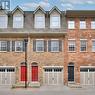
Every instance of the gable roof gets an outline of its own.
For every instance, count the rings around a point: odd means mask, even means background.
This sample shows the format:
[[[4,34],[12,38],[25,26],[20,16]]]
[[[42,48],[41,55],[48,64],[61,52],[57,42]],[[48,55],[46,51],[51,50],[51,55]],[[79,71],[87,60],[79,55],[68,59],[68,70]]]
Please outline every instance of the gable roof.
[[[55,9],[58,13],[62,14],[61,13],[61,11],[57,8],[59,7],[54,6],[49,12],[50,15]]]
[[[18,5],[12,12],[13,15],[16,11],[17,10],[19,10],[23,15],[24,13],[24,12]]]
[[[45,15],[46,11],[40,6],[38,6],[34,12],[33,14],[34,14],[39,10],[41,10]]]

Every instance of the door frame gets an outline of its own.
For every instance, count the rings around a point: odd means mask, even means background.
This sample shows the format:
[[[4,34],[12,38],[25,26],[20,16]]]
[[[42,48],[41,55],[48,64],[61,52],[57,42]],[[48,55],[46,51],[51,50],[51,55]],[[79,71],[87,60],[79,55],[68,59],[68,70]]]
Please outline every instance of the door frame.
[[[45,85],[45,73],[44,69],[47,68],[62,68],[62,84],[64,81],[63,77],[64,79],[63,75],[64,77],[64,66],[43,66],[42,70],[43,68],[43,85]],[[53,85],[58,85],[58,83],[56,84],[51,84]],[[50,85],[50,84],[46,84],[49,85]]]
[[[75,82],[75,69],[74,62],[73,64],[72,62],[68,64],[68,67],[73,66],[74,68],[74,81],[69,81],[68,79],[68,82]]]

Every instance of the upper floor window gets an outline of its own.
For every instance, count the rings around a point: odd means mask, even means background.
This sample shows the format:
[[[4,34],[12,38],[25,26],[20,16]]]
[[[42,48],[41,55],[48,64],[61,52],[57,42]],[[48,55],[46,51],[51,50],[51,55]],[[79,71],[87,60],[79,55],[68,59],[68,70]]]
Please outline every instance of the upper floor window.
[[[41,52],[44,51],[44,40],[36,40],[36,50],[37,52]]]
[[[87,49],[87,40],[80,40],[80,51],[86,51]]]
[[[8,21],[8,17],[3,15],[1,16],[0,17],[0,28],[7,28]]]
[[[95,29],[95,17],[93,20],[92,18],[91,25],[91,29]]]
[[[68,50],[71,51],[75,51],[76,49],[76,45],[75,40],[69,40],[68,43]]]
[[[51,16],[50,19],[50,28],[60,28],[60,16]]]
[[[95,52],[95,40],[92,40],[92,51]]]
[[[0,51],[7,51],[7,41],[0,41]]]
[[[35,28],[45,28],[45,17],[43,16],[35,16]]]
[[[71,20],[72,21],[68,21],[68,29],[75,29],[75,21]]]
[[[80,29],[86,29],[86,23],[85,19],[80,19]]]
[[[19,52],[22,51],[23,51],[23,41],[15,41],[15,51]]]
[[[23,16],[13,16],[13,28],[23,28]]]

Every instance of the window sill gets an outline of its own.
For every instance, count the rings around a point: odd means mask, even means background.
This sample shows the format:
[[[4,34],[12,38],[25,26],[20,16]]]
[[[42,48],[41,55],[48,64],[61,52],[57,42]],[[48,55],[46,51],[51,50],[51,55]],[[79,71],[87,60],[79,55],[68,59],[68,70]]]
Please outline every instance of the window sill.
[[[46,51],[36,51],[36,53],[44,53]]]
[[[0,51],[0,53],[6,53],[8,51]]]
[[[79,51],[82,53],[87,53],[87,51]]]
[[[76,51],[68,51],[68,53],[76,53]]]
[[[23,51],[13,51],[16,53],[23,53]]]

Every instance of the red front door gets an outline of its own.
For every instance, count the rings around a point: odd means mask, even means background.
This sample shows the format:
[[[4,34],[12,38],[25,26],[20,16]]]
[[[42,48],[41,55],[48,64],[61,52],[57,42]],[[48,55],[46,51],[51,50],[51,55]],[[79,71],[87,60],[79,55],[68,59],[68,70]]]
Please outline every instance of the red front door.
[[[26,73],[27,75],[26,70],[27,69],[26,66],[21,66],[21,81],[26,81],[27,80]]]
[[[38,81],[38,66],[32,66],[32,81]]]

